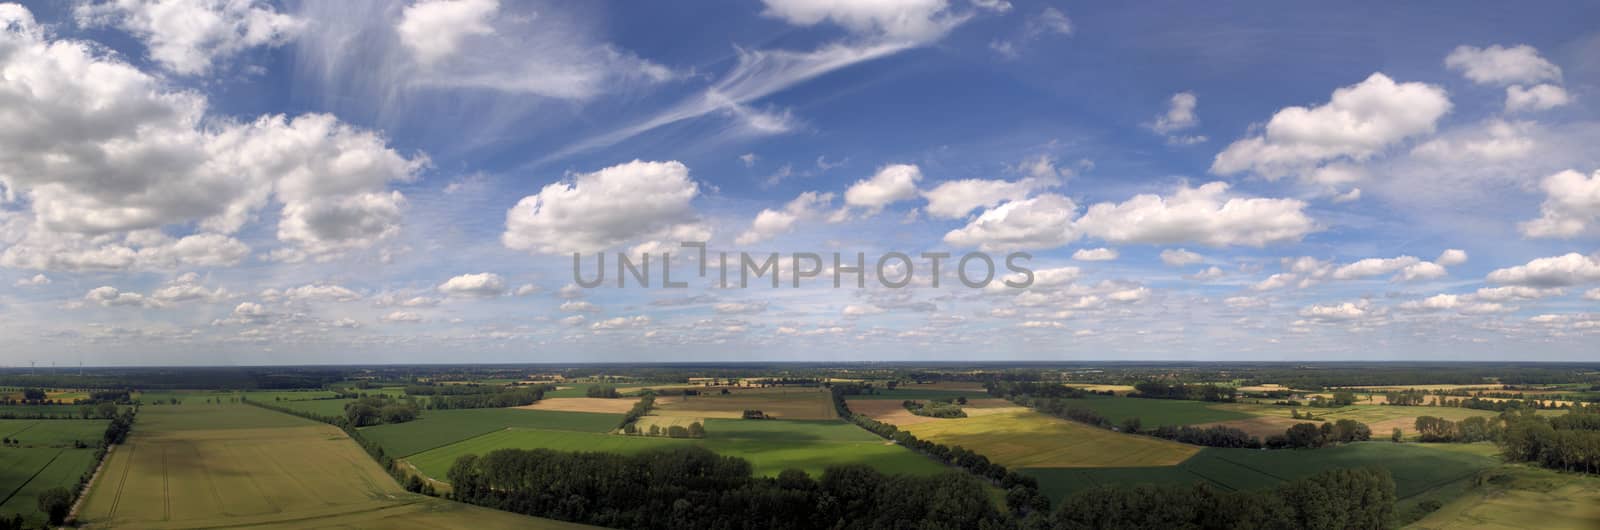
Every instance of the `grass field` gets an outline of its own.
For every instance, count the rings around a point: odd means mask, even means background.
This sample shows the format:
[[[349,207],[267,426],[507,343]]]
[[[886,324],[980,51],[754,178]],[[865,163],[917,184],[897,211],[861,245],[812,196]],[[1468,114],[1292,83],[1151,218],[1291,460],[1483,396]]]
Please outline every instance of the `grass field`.
[[[48,419],[46,420],[0,420],[0,437],[20,440],[20,445],[26,447],[71,447],[74,441],[80,441],[89,446],[95,446],[101,441],[108,424],[109,420],[76,420]]]
[[[927,458],[885,441],[853,425],[840,421],[734,420],[710,419],[706,421],[707,437],[703,439],[678,439],[539,429],[505,429],[408,457],[407,461],[428,476],[442,480],[453,462],[464,454],[481,454],[501,448],[535,449],[540,448],[567,451],[597,451],[630,454],[651,449],[698,445],[723,455],[744,458],[751,462],[755,475],[774,476],[785,469],[796,468],[818,477],[829,466],[848,464],[866,464],[886,473],[935,474],[947,471],[946,467]]]
[[[41,524],[45,522],[45,516],[37,510],[37,498],[40,493],[52,487],[74,487],[84,473],[89,471],[94,462],[95,449],[81,449],[40,447],[0,448],[0,516],[22,515],[31,522]],[[43,420],[65,422],[70,420]],[[105,422],[100,422],[102,430]]]
[[[767,415],[786,420],[829,420],[837,418],[829,392],[820,388],[767,388],[734,390],[731,394],[723,395],[716,393],[689,397],[661,405],[656,408],[662,415],[736,419],[741,417],[743,410],[761,410]]]
[[[564,528],[565,524],[468,506],[407,493],[337,428],[244,404],[185,405],[144,408],[128,442],[114,451],[86,499],[80,517],[88,527],[188,528],[230,526],[281,528]]]
[[[1536,528],[1554,530],[1575,530],[1600,528],[1600,477],[1558,472],[1521,465],[1506,465],[1483,473],[1461,496],[1406,528],[1420,530],[1493,529]]]
[[[1072,422],[1026,410],[1017,410],[1000,413],[919,423],[905,426],[905,430],[920,438],[951,446],[959,445],[984,455],[993,461],[1009,467],[1109,467],[1172,466],[1182,462],[1200,450],[1196,447],[1149,437],[1127,435]]]
[[[910,385],[890,390],[883,388],[877,388],[876,393],[848,396],[852,400],[892,400],[896,401],[911,400],[952,400],[962,396],[971,399],[986,398],[991,397],[982,388],[968,391],[962,390],[924,388],[920,385]]]
[[[499,409],[461,409],[457,410],[426,410],[415,420],[405,423],[380,425],[361,429],[365,437],[381,445],[389,455],[401,458],[492,432],[512,428],[603,433],[616,429],[623,415],[537,410]]]
[[[27,418],[41,417],[56,418],[79,418],[81,413],[81,407],[70,405],[0,405],[0,417]]]
[[[1387,442],[1367,442],[1313,450],[1261,450],[1205,448],[1193,457],[1175,466],[1095,469],[1027,468],[1020,472],[1038,478],[1043,491],[1054,500],[1070,493],[1102,484],[1135,483],[1191,483],[1206,481],[1223,490],[1248,490],[1264,488],[1329,469],[1377,466],[1389,469],[1396,483],[1398,498],[1405,500],[1471,476],[1498,463],[1495,458],[1475,452],[1441,449],[1424,444],[1395,444]]]
[[[1198,401],[1096,396],[1087,398],[1062,400],[1073,406],[1093,410],[1118,424],[1128,418],[1137,417],[1147,429],[1164,425],[1186,425],[1251,418],[1250,414],[1222,407],[1218,404]],[[1288,413],[1286,408],[1283,413],[1286,417]]]

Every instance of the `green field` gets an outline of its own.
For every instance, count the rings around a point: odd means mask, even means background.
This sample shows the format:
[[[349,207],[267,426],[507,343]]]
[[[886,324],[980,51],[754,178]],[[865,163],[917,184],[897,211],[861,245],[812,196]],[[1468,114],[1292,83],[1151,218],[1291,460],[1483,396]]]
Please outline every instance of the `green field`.
[[[569,528],[573,525],[480,508],[406,492],[338,428],[245,404],[206,404],[187,401],[182,405],[144,406],[129,441],[113,451],[83,504],[79,517],[87,527],[149,527],[188,528],[245,526],[267,528]]]
[[[81,407],[72,405],[0,405],[0,418],[35,418],[39,417],[52,418],[81,418]]]
[[[617,428],[622,419],[622,415],[556,411],[509,409],[462,409],[458,410],[426,410],[415,420],[404,423],[373,426],[362,429],[363,436],[383,447],[390,456],[404,457],[492,432],[512,428],[599,433],[605,433]]]
[[[883,440],[853,425],[840,421],[728,420],[711,419],[706,422],[707,438],[695,440],[539,429],[513,429],[501,430],[415,455],[406,459],[429,477],[442,480],[455,459],[468,454],[483,454],[496,449],[507,448],[613,452],[631,454],[646,450],[679,446],[698,445],[723,455],[748,459],[756,475],[773,476],[786,469],[800,469],[817,477],[829,466],[849,464],[866,464],[886,473],[936,474],[949,469],[929,459]]]
[[[79,441],[88,446],[96,446],[102,439],[110,420],[74,420],[48,419],[46,420],[0,420],[0,437],[20,440],[20,445],[26,447],[71,447],[74,441]]]
[[[1264,488],[1329,469],[1374,466],[1388,468],[1396,482],[1397,494],[1402,501],[1428,491],[1472,476],[1479,471],[1497,465],[1497,460],[1480,452],[1442,449],[1423,444],[1397,444],[1386,442],[1366,442],[1312,450],[1263,450],[1207,448],[1177,466],[1128,468],[1027,468],[1019,472],[1038,478],[1043,491],[1054,500],[1073,492],[1104,484],[1135,483],[1192,483],[1204,481],[1224,490],[1248,490]]]
[[[94,462],[95,449],[51,448],[47,447],[0,448],[0,517],[19,513],[33,523],[45,523],[45,515],[37,510],[37,496],[45,490],[54,487],[74,488],[82,475],[89,471]]]
[[[907,424],[899,427],[920,438],[949,446],[961,446],[984,455],[992,461],[1010,467],[1105,467],[1174,466],[1199,451],[1196,447],[1151,437],[1129,435],[1065,420],[1026,410],[997,413]]]
[[[1128,418],[1139,418],[1146,429],[1164,425],[1188,425],[1251,418],[1251,414],[1225,408],[1219,404],[1197,401],[1097,396],[1087,398],[1061,400],[1072,406],[1093,410],[1117,424]],[[1288,411],[1284,410],[1283,414],[1287,415]]]
[[[1481,480],[1474,480],[1458,498],[1405,528],[1421,530],[1449,530],[1479,528],[1536,528],[1552,530],[1576,530],[1600,528],[1600,477],[1571,473],[1563,473],[1521,465],[1506,465],[1480,473]]]

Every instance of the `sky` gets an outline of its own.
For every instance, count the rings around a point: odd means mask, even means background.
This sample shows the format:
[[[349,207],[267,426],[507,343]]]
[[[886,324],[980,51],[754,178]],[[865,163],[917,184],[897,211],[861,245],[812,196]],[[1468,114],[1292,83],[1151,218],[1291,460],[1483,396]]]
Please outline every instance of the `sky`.
[[[1361,2],[1292,6],[1277,2],[1035,2],[1020,0],[791,0],[668,2],[87,0],[0,5],[0,366],[739,361],[1098,360],[1442,360],[1600,361],[1600,6],[1590,2]],[[780,284],[720,285],[715,264],[727,252],[737,279],[739,254],[779,253]],[[969,252],[992,256],[998,271],[985,287],[963,285],[953,265]],[[616,284],[618,257],[652,258],[652,285]],[[864,276],[834,269],[832,255],[863,256]],[[583,287],[603,255],[607,282]],[[663,253],[681,287],[662,286]],[[925,253],[950,255],[936,275]],[[821,268],[794,255],[816,252]]]

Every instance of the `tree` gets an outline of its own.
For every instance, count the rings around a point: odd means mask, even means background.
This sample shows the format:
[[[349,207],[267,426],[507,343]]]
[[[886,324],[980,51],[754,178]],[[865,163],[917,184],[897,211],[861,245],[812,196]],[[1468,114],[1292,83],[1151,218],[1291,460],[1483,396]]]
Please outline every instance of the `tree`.
[[[1138,433],[1141,431],[1142,423],[1141,419],[1137,417],[1128,417],[1122,423],[1121,428],[1122,432],[1131,433]]]
[[[24,400],[26,401],[37,402],[45,400],[48,394],[44,390],[37,388],[27,388],[22,391]]]
[[[119,407],[113,403],[107,402],[99,403],[95,408],[96,416],[103,419],[109,419],[114,417],[118,414]]]
[[[685,438],[689,437],[689,430],[683,426],[677,425],[672,425],[668,427],[667,432],[668,437],[673,438]]]
[[[62,525],[70,511],[74,499],[72,493],[63,487],[51,487],[38,495],[38,509],[46,514],[51,525]]]
[[[1391,441],[1398,443],[1402,442],[1403,438],[1403,431],[1397,427],[1392,430]]]
[[[693,422],[688,427],[688,433],[690,437],[697,438],[703,438],[706,436],[706,432],[703,426],[700,422]]]

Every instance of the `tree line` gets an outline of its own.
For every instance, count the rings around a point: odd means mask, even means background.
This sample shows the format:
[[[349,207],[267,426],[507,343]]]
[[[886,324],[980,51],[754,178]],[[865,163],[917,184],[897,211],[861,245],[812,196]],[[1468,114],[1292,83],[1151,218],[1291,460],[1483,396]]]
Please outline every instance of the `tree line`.
[[[1600,473],[1600,413],[1592,411],[1572,411],[1565,415],[1547,418],[1528,411],[1507,415],[1506,426],[1501,444],[1503,455],[1510,460],[1530,462],[1552,469],[1590,473]]]
[[[989,499],[981,482],[958,472],[932,476],[884,475],[865,465],[830,467],[817,480],[800,470],[788,469],[775,478],[753,477],[748,460],[719,455],[700,447],[684,447],[625,455],[613,453],[504,449],[458,458],[448,473],[454,500],[535,516],[616,528],[689,529],[969,528],[973,529],[1014,527]]]
[[[1117,528],[1252,529],[1275,529],[1286,528],[1344,530],[1388,528],[1394,513],[1395,485],[1387,470],[1380,468],[1331,470],[1280,485],[1270,490],[1233,492],[1217,490],[1204,482],[1186,486],[1144,484],[1100,487],[1076,493],[1063,499],[1054,515],[1054,528],[1064,530]]]
[[[1128,397],[1159,399],[1172,399],[1217,402],[1234,402],[1237,398],[1237,391],[1234,387],[1212,384],[1188,384],[1176,382],[1152,381],[1137,382],[1134,386],[1135,392],[1129,393]]]

